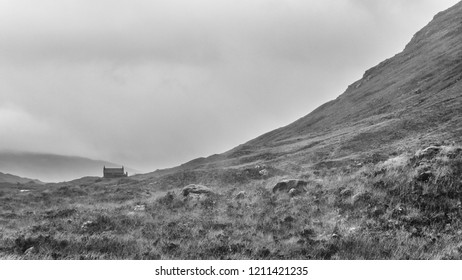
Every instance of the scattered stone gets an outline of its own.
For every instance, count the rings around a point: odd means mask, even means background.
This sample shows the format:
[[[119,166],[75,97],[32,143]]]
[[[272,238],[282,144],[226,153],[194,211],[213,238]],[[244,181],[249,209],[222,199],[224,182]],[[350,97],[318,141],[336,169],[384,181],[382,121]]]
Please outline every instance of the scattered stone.
[[[266,165],[257,165],[256,164],[255,169],[262,170],[266,169]]]
[[[245,191],[240,191],[235,197],[236,200],[239,200],[244,199],[246,194]]]
[[[182,189],[182,192],[183,196],[187,196],[192,193],[193,194],[206,194],[206,195],[215,193],[211,190],[211,189],[205,186],[196,184],[190,184]]]
[[[264,176],[268,176],[269,173],[267,169],[262,169],[264,170],[260,170],[259,173],[260,175]]]
[[[33,247],[28,248],[24,253],[26,255],[30,255],[34,254],[36,250],[35,251],[35,247],[31,246]]]
[[[430,146],[416,153],[416,157],[421,159],[425,158],[430,159],[428,158],[432,158],[442,150],[442,147],[433,145],[434,146]]]
[[[392,216],[393,218],[397,218],[398,217],[406,214],[406,210],[404,206],[399,205],[393,209],[392,212]]]
[[[97,223],[93,221],[89,220],[89,221],[84,222],[81,227],[84,230],[86,230],[97,225]]]
[[[293,188],[289,190],[288,194],[292,197],[302,194],[302,190],[301,192],[300,189],[297,189]]]
[[[344,189],[340,191],[340,196],[345,197],[350,197],[353,193],[352,189],[348,188]]]
[[[301,193],[306,191],[305,187],[307,186],[308,182],[303,180],[297,179],[291,179],[287,180],[284,180],[280,182],[279,182],[272,188],[272,192],[274,193],[279,192],[287,192],[287,194],[290,190],[294,189],[300,192]]]
[[[357,228],[355,227],[351,227],[350,229],[349,227],[349,232],[356,232],[357,230]]]
[[[134,207],[134,211],[145,211],[145,207],[147,206],[144,205],[137,205]]]
[[[289,190],[288,194],[291,196],[295,196],[297,191],[297,190],[293,188]]]
[[[416,182],[417,181],[422,182],[427,182],[434,176],[432,172],[430,171],[425,171],[420,173],[415,177]]]
[[[332,234],[332,238],[337,239],[338,239],[342,236],[340,234],[334,233]]]

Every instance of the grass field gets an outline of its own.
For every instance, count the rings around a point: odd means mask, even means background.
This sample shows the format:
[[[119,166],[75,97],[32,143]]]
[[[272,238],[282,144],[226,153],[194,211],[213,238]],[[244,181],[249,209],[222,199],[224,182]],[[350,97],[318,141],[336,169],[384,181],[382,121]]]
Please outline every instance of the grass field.
[[[367,162],[354,163],[348,168],[322,166],[312,172],[287,174],[270,166],[265,167],[268,172],[262,175],[258,172],[262,167],[256,167],[208,172],[193,171],[140,180],[127,178],[118,180],[104,180],[100,178],[87,178],[67,183],[44,185],[3,185],[0,189],[0,259],[462,259],[462,148],[457,146],[438,146],[428,149]],[[292,196],[287,193],[273,193],[272,186],[280,180],[293,177],[308,181],[305,193]],[[213,190],[214,194],[182,196],[180,188],[191,183],[205,184]]]

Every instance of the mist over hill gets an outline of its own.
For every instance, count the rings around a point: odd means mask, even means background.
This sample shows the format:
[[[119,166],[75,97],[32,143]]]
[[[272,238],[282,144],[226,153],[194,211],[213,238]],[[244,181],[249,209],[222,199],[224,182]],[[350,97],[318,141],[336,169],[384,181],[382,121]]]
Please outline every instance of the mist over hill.
[[[67,181],[87,176],[102,176],[103,166],[110,167],[117,167],[123,165],[100,160],[95,160],[82,157],[35,153],[19,152],[4,151],[0,153],[0,171],[17,175],[18,176],[32,178],[45,182],[52,182]],[[138,171],[125,166],[125,168],[131,176]]]

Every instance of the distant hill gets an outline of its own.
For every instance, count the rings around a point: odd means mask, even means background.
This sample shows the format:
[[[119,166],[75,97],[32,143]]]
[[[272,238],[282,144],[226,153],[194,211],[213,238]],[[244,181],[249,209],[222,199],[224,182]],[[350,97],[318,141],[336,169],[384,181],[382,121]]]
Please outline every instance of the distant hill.
[[[68,181],[87,176],[102,176],[102,172],[103,166],[109,167],[122,165],[100,160],[95,160],[82,157],[57,155],[51,154],[30,153],[22,152],[9,152],[0,152],[0,171],[31,178],[36,178],[44,182],[53,182]],[[131,175],[138,171],[125,166],[126,171]]]
[[[284,127],[274,130],[222,154],[194,160],[175,168],[156,171],[145,176],[159,176],[184,170],[199,169],[205,170],[217,168],[253,165],[264,162],[288,171],[292,168],[310,169],[321,162],[340,162],[359,160],[374,157],[387,157],[391,154],[411,150],[437,142],[462,142],[462,1],[451,8],[436,15],[430,23],[414,35],[402,52],[366,71],[361,79],[350,85],[344,93],[334,100],[326,103],[304,117]]]
[[[20,184],[26,184],[31,183],[38,184],[42,184],[42,182],[38,180],[26,178],[23,178],[15,175],[9,174],[7,174],[0,172],[0,183],[4,183],[15,184],[19,183]]]

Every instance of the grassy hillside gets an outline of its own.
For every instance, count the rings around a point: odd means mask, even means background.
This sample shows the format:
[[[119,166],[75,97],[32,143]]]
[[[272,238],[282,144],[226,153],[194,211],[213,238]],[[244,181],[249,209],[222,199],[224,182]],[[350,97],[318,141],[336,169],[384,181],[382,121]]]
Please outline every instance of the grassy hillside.
[[[203,175],[194,171],[164,177],[159,180],[148,179],[141,181],[126,178],[119,180],[105,180],[98,178],[88,178],[77,183],[65,183],[52,186],[35,186],[28,192],[20,192],[17,186],[2,187],[0,194],[0,222],[2,230],[0,237],[0,258],[5,259],[462,259],[462,146],[437,146],[414,153],[406,153],[387,159],[356,163],[334,171],[321,167],[313,172],[287,175],[270,166],[231,170],[216,170]],[[306,192],[291,196],[287,193],[273,193],[272,187],[276,182],[293,175],[308,181]],[[183,196],[180,188],[188,183],[205,183],[213,190],[212,194]],[[263,167],[269,172],[264,175],[259,174]]]
[[[267,133],[225,153],[195,160],[171,170],[163,170],[152,175],[191,169],[205,169],[219,167],[237,167],[243,165],[254,165],[265,161],[282,169],[301,168],[307,171],[320,162],[363,160],[373,154],[380,154],[384,157],[390,156],[394,153],[417,149],[434,142],[449,141],[462,142],[462,46],[462,1],[451,8],[436,15],[432,21],[415,35],[402,52],[366,71],[361,79],[350,85],[345,92],[336,99],[321,106],[306,116],[286,126]]]

